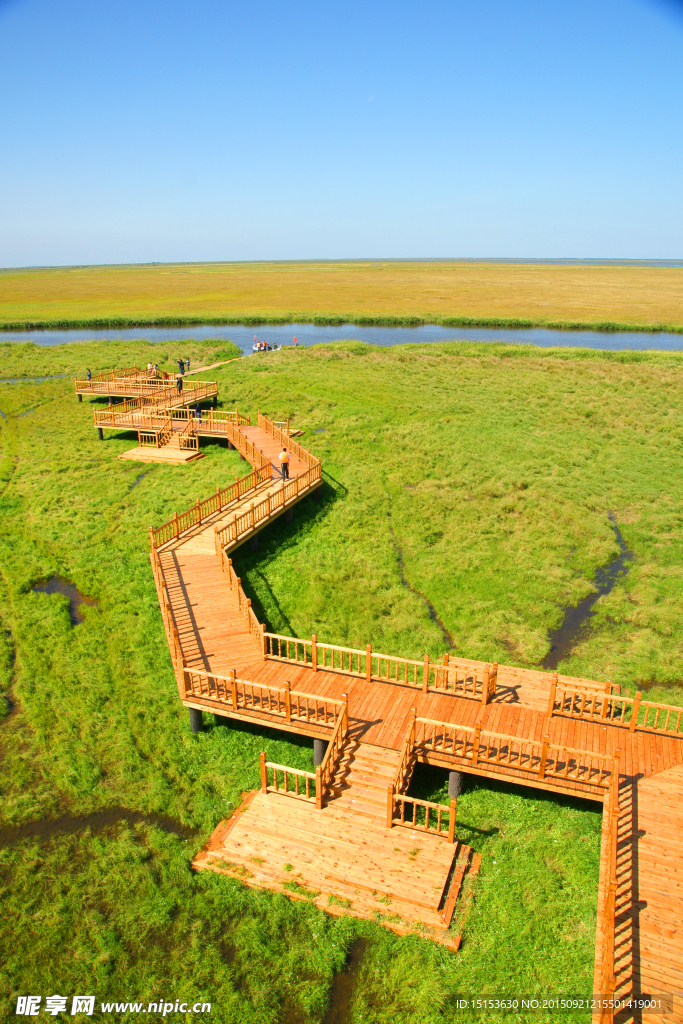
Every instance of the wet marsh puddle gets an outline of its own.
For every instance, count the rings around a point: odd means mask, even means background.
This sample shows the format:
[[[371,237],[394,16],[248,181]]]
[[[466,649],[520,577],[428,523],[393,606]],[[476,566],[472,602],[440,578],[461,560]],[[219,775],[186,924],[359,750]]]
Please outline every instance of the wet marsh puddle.
[[[76,625],[84,622],[84,617],[81,611],[82,606],[96,607],[99,601],[85,596],[69,581],[56,576],[47,581],[36,584],[31,588],[34,593],[59,594],[69,598],[69,613],[72,625]]]
[[[542,669],[554,671],[562,661],[569,657],[577,643],[588,635],[590,620],[595,613],[593,607],[599,598],[610,593],[618,581],[624,578],[630,569],[634,554],[626,545],[613,513],[608,513],[620,551],[619,555],[605,567],[597,569],[594,580],[596,591],[590,594],[576,605],[565,608],[563,620],[558,629],[548,635],[552,647],[541,663]]]

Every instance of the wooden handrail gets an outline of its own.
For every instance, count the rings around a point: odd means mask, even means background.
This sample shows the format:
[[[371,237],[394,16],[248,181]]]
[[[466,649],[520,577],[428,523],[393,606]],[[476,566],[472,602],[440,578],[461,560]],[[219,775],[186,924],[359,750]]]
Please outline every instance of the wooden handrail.
[[[549,694],[548,717],[558,714],[581,719],[599,719],[627,728],[630,732],[641,731],[663,734],[683,734],[683,708],[642,699],[642,691],[637,691],[634,697],[608,692],[590,691],[584,687],[561,683],[554,680]]]
[[[322,763],[316,769],[316,809],[322,809],[325,796],[330,786],[333,774],[338,765],[343,750],[344,742],[348,733],[348,698],[345,693],[342,698],[343,708],[337,720],[324,757]]]

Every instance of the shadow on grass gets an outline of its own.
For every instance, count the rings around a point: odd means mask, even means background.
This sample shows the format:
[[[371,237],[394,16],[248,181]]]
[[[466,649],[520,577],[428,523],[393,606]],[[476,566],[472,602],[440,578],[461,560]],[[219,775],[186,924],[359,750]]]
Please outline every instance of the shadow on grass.
[[[260,622],[265,622],[267,632],[277,631],[269,619],[256,592],[250,582],[250,577],[258,577],[265,586],[269,597],[281,618],[281,622],[293,636],[292,627],[288,619],[260,567],[261,564],[299,543],[301,536],[313,529],[317,522],[324,517],[335,502],[342,499],[335,488],[324,481],[319,489],[322,493],[319,500],[312,493],[293,507],[293,521],[288,523],[284,514],[258,532],[259,550],[253,552],[246,542],[232,554],[233,567],[241,580],[242,589],[251,600],[253,610]]]

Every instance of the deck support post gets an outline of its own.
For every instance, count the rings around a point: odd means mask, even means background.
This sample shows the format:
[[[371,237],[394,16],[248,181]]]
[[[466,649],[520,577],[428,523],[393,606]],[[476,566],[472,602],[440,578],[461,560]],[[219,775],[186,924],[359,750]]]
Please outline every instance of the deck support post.
[[[314,495],[316,499],[316,500],[320,501],[322,498],[322,484],[314,491]]]
[[[79,402],[82,402],[83,398],[82,393],[81,395],[79,392],[78,397]]]
[[[103,429],[102,427],[98,427],[98,438],[101,442],[102,441],[104,440]]]
[[[213,408],[216,409],[217,409],[217,393],[213,398]]]
[[[190,730],[192,734],[197,734],[203,731],[203,722],[201,709],[189,708],[190,726]]]
[[[286,522],[290,525],[293,521],[293,509],[289,508],[286,512]]]
[[[457,771],[449,771],[448,788],[448,795],[451,800],[454,800],[463,793],[464,773]]]
[[[327,744],[325,740],[316,738],[314,741],[313,754],[314,766],[316,768],[322,764],[327,750]]]
[[[258,551],[259,545],[259,534],[257,533],[250,539],[250,547],[252,551]]]

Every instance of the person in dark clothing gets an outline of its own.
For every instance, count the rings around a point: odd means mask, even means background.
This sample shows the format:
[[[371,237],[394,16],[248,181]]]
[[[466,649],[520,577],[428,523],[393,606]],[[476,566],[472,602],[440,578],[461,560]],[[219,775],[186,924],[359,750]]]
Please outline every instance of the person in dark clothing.
[[[279,455],[279,459],[281,466],[282,480],[289,479],[289,455],[286,448],[283,448]]]
[[[182,376],[178,376],[177,381],[177,390],[179,394],[182,392],[183,388],[183,383]]]
[[[195,408],[195,414],[197,421],[201,422],[201,408],[200,404],[197,404]]]
[[[186,370],[189,374],[190,370],[190,359],[188,356],[185,361],[186,366]]]
[[[91,370],[88,368],[86,372],[88,381],[91,381],[92,377]]]
[[[179,372],[182,376],[183,375],[185,371],[185,365],[183,359],[178,359],[177,363],[179,367]]]

